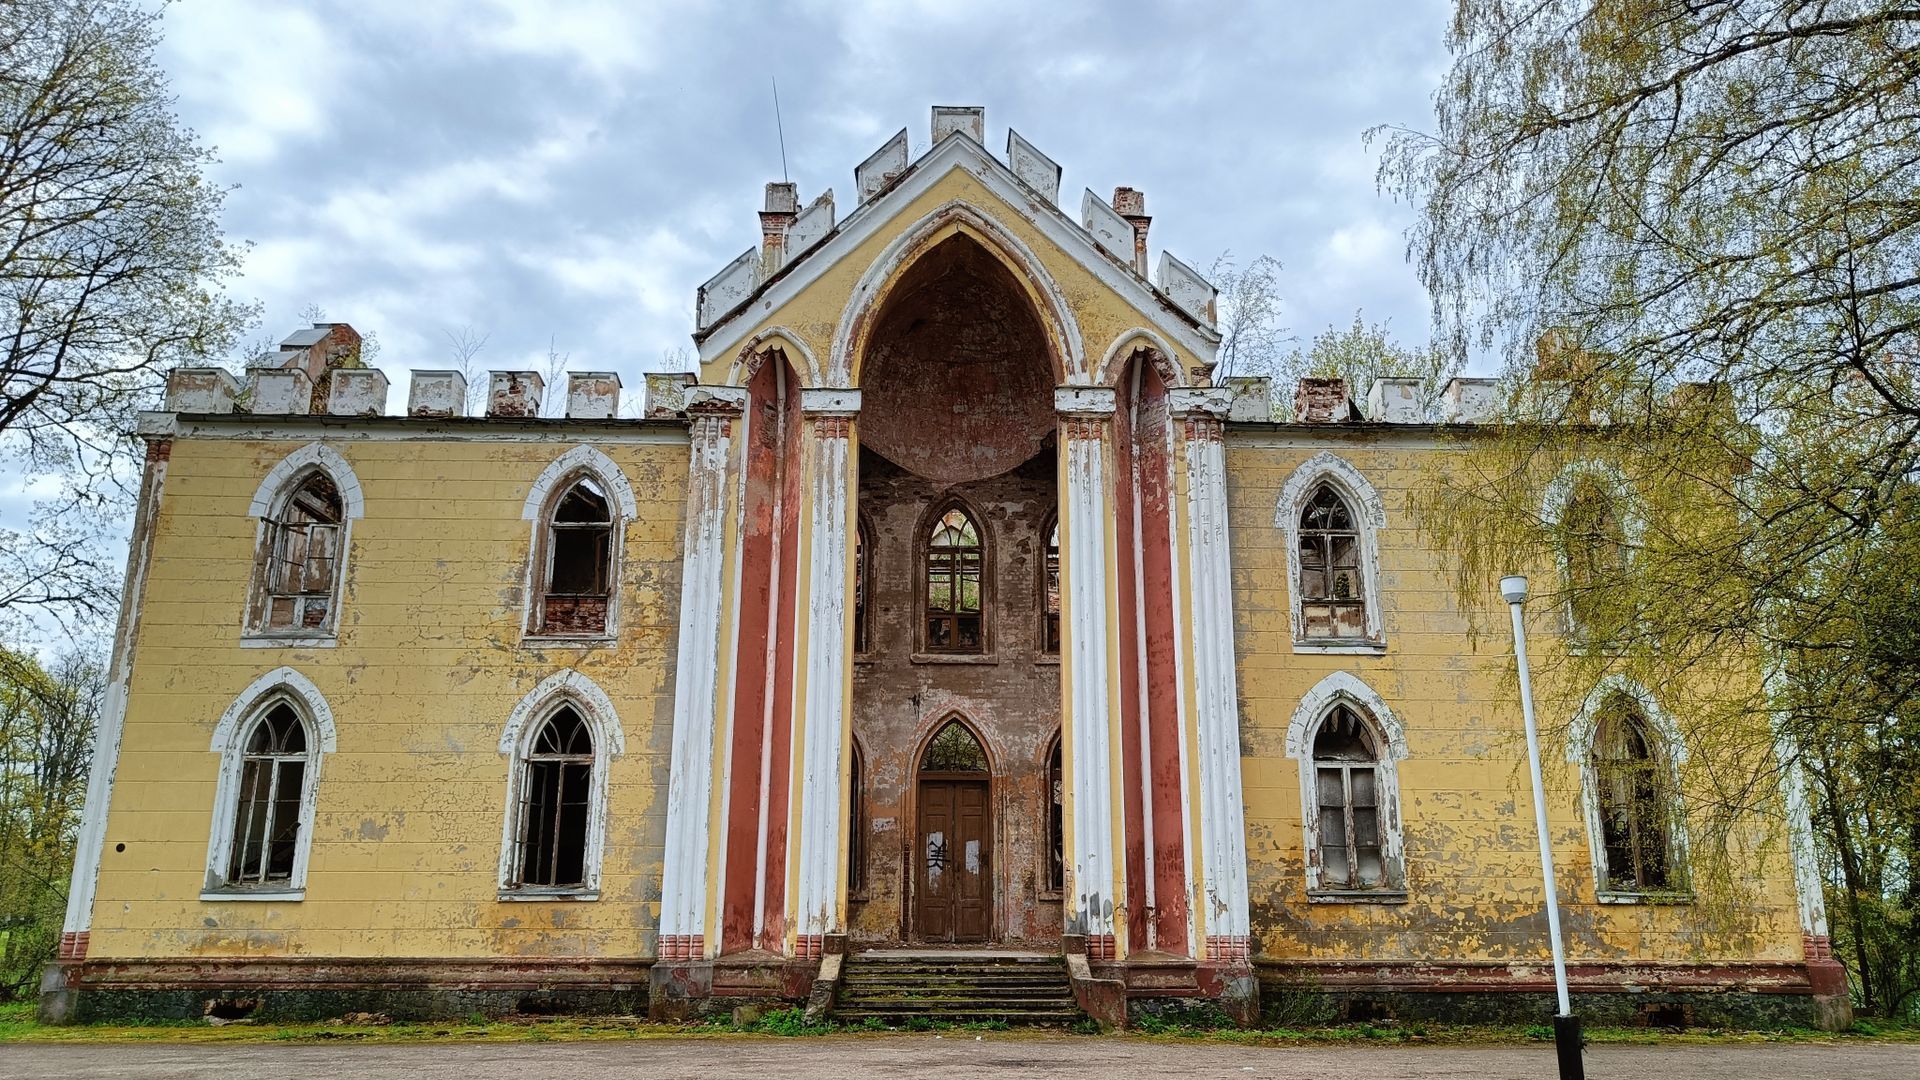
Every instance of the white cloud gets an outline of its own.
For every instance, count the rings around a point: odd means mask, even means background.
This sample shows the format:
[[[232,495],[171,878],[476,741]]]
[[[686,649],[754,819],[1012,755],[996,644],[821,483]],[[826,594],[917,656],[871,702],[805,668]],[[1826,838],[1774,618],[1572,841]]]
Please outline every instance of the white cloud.
[[[286,6],[249,4],[241,0],[200,0],[167,8],[163,57],[185,112],[203,136],[228,162],[257,162],[273,158],[289,138],[316,139],[327,131],[332,97],[357,77],[358,57],[342,47],[325,22],[309,12]]]

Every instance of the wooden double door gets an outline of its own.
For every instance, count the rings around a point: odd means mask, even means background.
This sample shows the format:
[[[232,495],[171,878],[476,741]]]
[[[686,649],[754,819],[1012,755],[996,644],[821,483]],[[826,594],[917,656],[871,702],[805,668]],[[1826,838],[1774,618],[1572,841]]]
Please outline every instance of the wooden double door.
[[[914,854],[914,938],[926,943],[976,943],[989,941],[993,922],[992,847],[989,782],[979,775],[922,774],[919,782],[917,844]]]

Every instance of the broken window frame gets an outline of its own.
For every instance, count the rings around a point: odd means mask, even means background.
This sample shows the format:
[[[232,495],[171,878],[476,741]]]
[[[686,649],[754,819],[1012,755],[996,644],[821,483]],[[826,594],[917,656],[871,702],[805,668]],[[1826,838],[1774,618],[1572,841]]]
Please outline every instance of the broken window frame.
[[[1336,892],[1367,892],[1393,889],[1395,885],[1387,853],[1385,811],[1378,733],[1349,705],[1339,704],[1329,711],[1315,730],[1312,747],[1313,793],[1318,829],[1315,838],[1320,890]],[[1348,738],[1356,748],[1350,752],[1330,752],[1330,738]],[[1374,881],[1364,880],[1361,869],[1369,852],[1375,869]],[[1371,817],[1371,843],[1363,840],[1363,818]],[[1334,854],[1345,868],[1344,875],[1334,870]],[[1364,805],[1359,792],[1367,789]]]
[[[202,900],[302,900],[312,839],[317,789],[323,758],[331,746],[331,723],[316,723],[305,697],[318,693],[295,672],[262,690],[250,687],[244,712],[238,702],[227,712],[236,722],[223,718],[216,732],[215,748],[221,754]],[[260,859],[247,860],[246,839],[256,828],[262,838],[279,831],[279,839],[259,848]],[[279,738],[258,746],[263,726],[274,719],[291,720]],[[284,844],[285,873],[271,871],[272,849]],[[298,732],[299,747],[289,746],[288,733]],[[249,779],[256,788],[254,799],[248,797]],[[257,791],[263,775],[268,790]]]
[[[541,515],[533,564],[538,571],[533,582],[527,637],[556,640],[603,640],[615,637],[621,545],[624,524],[610,484],[591,469],[572,473],[554,485],[554,491]],[[562,591],[555,588],[559,557],[574,533],[587,537],[590,545],[596,532],[599,536],[597,588]],[[598,600],[601,613],[599,625],[554,627],[551,603],[560,599],[577,605]],[[569,497],[584,484],[605,510],[604,520],[562,521],[559,516]]]
[[[504,901],[551,899],[598,900],[607,802],[607,772],[613,754],[608,741],[613,738],[596,710],[570,692],[563,692],[526,713],[528,720],[513,742],[500,861],[499,899]],[[539,825],[542,810],[552,815],[552,834],[557,838],[564,822],[566,789],[554,792],[564,800],[552,807],[541,804],[540,777],[556,772],[567,788],[580,793],[578,822],[580,861],[578,880],[553,883],[529,880],[526,865],[529,830]],[[585,737],[585,746],[544,746],[550,728],[569,711],[578,725],[577,734]]]
[[[1590,838],[1598,895],[1602,901],[1685,900],[1691,897],[1686,870],[1687,856],[1681,827],[1683,814],[1671,748],[1642,705],[1626,693],[1615,692],[1605,700],[1590,731],[1585,757]],[[1620,788],[1623,784],[1633,789],[1622,802]]]
[[[1061,550],[1059,540],[1059,519],[1057,513],[1048,516],[1041,529],[1041,557],[1037,606],[1040,612],[1039,652],[1042,656],[1058,658],[1062,650],[1062,635]]]
[[[1559,554],[1565,591],[1565,614],[1568,635],[1580,648],[1606,650],[1617,635],[1619,619],[1606,609],[1604,593],[1610,579],[1620,579],[1631,567],[1632,557],[1622,499],[1600,476],[1590,473],[1576,477],[1570,485],[1556,521],[1560,534]],[[1607,621],[1617,624],[1609,629]]]
[[[1408,901],[1403,823],[1398,786],[1398,761],[1406,756],[1403,731],[1384,701],[1362,679],[1344,672],[1335,672],[1309,691],[1288,727],[1287,754],[1298,763],[1307,894],[1310,902],[1396,904]],[[1335,881],[1330,873],[1323,873],[1323,814],[1321,782],[1322,768],[1337,770],[1343,801],[1352,790],[1351,775],[1371,771],[1377,840],[1382,876],[1378,884],[1353,888],[1351,876]],[[1357,725],[1366,752],[1349,760],[1328,757],[1321,736],[1335,719]],[[1344,802],[1340,804],[1344,837],[1351,837]],[[1348,866],[1358,861],[1350,854]]]
[[[285,484],[267,517],[262,517],[247,624],[247,635],[265,638],[325,638],[335,636],[348,539],[346,503],[337,480],[323,467],[314,466],[301,471]]]
[[[848,848],[847,885],[849,902],[866,899],[867,881],[867,844],[865,802],[866,770],[864,753],[857,739],[850,742],[850,763],[848,797]]]
[[[852,649],[856,658],[869,655],[872,644],[871,630],[873,535],[866,517],[861,515],[857,518],[854,539],[854,568],[852,586]]]
[[[938,506],[921,531],[920,572],[917,584],[918,632],[919,652],[932,656],[987,656],[991,651],[992,562],[989,540],[981,517],[960,501],[951,500]],[[942,533],[960,527],[949,519],[958,513],[967,527],[955,533],[962,541],[970,531],[971,543],[941,544]],[[976,604],[971,608],[954,598],[964,596],[970,568]],[[948,600],[944,606],[935,604],[933,597],[937,582],[945,582]],[[975,620],[974,641],[970,644],[960,641],[967,619]]]
[[[1062,733],[1056,730],[1045,757],[1047,784],[1047,834],[1048,846],[1042,898],[1058,900],[1064,897],[1066,886],[1066,869],[1064,800],[1065,794],[1064,769],[1064,743]]]
[[[1316,642],[1368,641],[1368,583],[1361,520],[1349,498],[1329,481],[1323,478],[1313,485],[1301,507],[1295,539],[1298,572],[1294,583],[1300,610],[1300,638]],[[1338,633],[1344,613],[1359,629],[1358,633]],[[1316,609],[1327,609],[1323,630],[1309,613]],[[1349,575],[1344,594],[1336,583],[1342,574]],[[1317,573],[1322,587],[1311,591],[1309,584]]]

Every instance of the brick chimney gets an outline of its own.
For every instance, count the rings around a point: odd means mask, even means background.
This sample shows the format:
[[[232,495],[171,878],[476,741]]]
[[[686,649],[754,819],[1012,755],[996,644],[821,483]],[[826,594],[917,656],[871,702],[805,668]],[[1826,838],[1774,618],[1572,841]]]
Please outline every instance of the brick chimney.
[[[1295,397],[1295,421],[1299,423],[1339,423],[1352,419],[1352,409],[1344,379],[1336,378],[1304,377],[1299,380]]]
[[[1128,187],[1115,187],[1111,204],[1115,212],[1131,224],[1134,231],[1134,266],[1136,273],[1145,278],[1147,272],[1148,253],[1147,240],[1151,217],[1147,215],[1144,192]]]

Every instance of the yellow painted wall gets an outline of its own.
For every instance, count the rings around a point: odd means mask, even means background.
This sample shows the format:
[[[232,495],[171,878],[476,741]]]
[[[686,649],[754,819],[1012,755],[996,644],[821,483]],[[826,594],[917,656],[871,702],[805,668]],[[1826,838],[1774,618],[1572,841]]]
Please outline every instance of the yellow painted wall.
[[[1230,429],[1227,457],[1252,924],[1270,958],[1474,960],[1544,959],[1544,917],[1521,711],[1513,682],[1511,634],[1500,607],[1474,640],[1441,560],[1417,535],[1409,501],[1440,455],[1458,453],[1426,435]],[[1352,672],[1378,693],[1404,725],[1410,754],[1398,766],[1409,902],[1389,905],[1309,903],[1306,892],[1299,762],[1286,756],[1287,727],[1304,694],[1335,670]],[[1550,823],[1571,959],[1800,960],[1803,946],[1786,838],[1764,821],[1752,822],[1761,856],[1752,863],[1759,901],[1731,915],[1709,901],[1691,905],[1599,905],[1577,772],[1565,759],[1564,742],[1543,736]],[[1388,523],[1378,534],[1386,653],[1380,656],[1302,655],[1293,652],[1285,531],[1274,524],[1281,490],[1300,463],[1329,448],[1362,472],[1383,498]],[[1528,635],[1538,665],[1557,649],[1551,612],[1534,610]],[[1539,698],[1543,733],[1566,728],[1572,710]]]
[[[639,516],[625,531],[617,647],[521,648],[522,596],[531,528],[521,511],[534,478],[575,441],[332,441],[364,486],[365,516],[354,522],[337,648],[242,648],[239,640],[256,536],[248,504],[265,473],[309,438],[277,441],[185,437],[174,442],[141,611],[125,730],[94,914],[90,956],[286,955],[422,957],[652,956],[672,719],[672,674],[687,459],[684,431],[662,426],[644,444],[583,437],[621,466],[635,491]],[[292,666],[315,682],[333,710],[338,748],[322,765],[306,894],[301,902],[201,902],[219,758],[208,746],[221,712],[255,679],[281,665]],[[495,896],[508,764],[497,745],[512,707],[542,679],[566,666],[584,671],[612,698],[625,734],[625,754],[612,762],[601,900],[593,902],[499,902]]]

